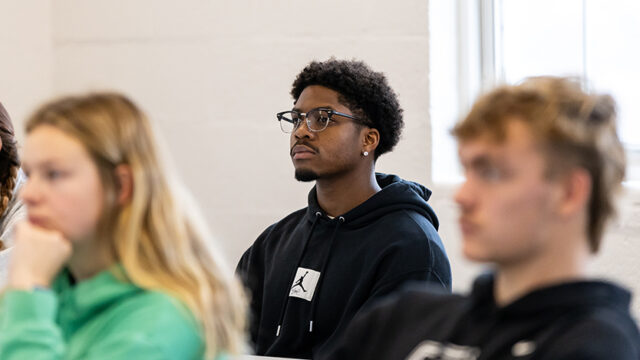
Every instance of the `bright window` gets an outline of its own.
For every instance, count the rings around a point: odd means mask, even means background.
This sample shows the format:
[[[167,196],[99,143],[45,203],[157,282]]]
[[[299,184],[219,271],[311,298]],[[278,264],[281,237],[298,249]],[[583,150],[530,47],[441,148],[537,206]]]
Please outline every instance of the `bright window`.
[[[590,81],[589,87],[612,95],[618,103],[620,135],[628,151],[629,159],[628,180],[640,180],[640,102],[637,95],[640,82],[640,1],[631,0],[430,0],[431,58],[431,113],[433,144],[432,172],[435,182],[450,182],[460,178],[460,171],[456,168],[455,143],[448,132],[458,118],[464,114],[479,91],[501,82],[515,83],[529,76],[544,75],[581,76]]]

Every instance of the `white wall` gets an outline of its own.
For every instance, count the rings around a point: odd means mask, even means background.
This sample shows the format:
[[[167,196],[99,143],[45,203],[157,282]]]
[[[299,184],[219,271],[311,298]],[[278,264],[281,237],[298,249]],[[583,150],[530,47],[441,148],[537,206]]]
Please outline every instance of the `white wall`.
[[[51,0],[0,0],[0,100],[12,117],[18,136],[22,135],[21,119],[25,118],[42,100],[51,96],[52,84],[51,78],[52,60],[51,23]]]
[[[363,59],[374,68],[387,73],[391,84],[399,94],[407,115],[404,139],[395,153],[380,160],[380,170],[399,172],[404,176],[424,182],[429,178],[428,88],[427,1],[421,0],[392,3],[384,0],[347,2],[339,0],[312,2],[289,0],[267,1],[122,1],[57,1],[53,8],[54,69],[53,84],[55,93],[83,91],[89,89],[111,88],[127,92],[144,107],[162,130],[176,164],[184,180],[197,196],[211,226],[233,263],[265,227],[293,210],[305,206],[307,192],[311,185],[296,183],[288,154],[288,135],[281,133],[275,117],[276,112],[291,108],[290,86],[298,72],[312,59],[324,60],[330,57]]]
[[[404,108],[406,126],[403,138],[395,151],[382,157],[378,164],[378,171],[390,172],[430,185],[431,142],[429,133],[428,8],[426,0],[406,0],[395,2],[380,0],[329,0],[325,1],[273,0],[269,1],[249,0],[225,1],[201,0],[168,1],[146,0],[98,0],[18,1],[0,0],[0,38],[5,45],[0,57],[0,95],[18,123],[34,105],[54,94],[103,89],[119,90],[128,94],[145,108],[165,138],[167,148],[184,181],[195,195],[229,262],[233,264],[264,228],[294,210],[305,206],[309,185],[295,182],[288,154],[288,136],[280,132],[274,113],[291,107],[290,86],[296,74],[312,59],[323,60],[331,56],[363,59],[375,69],[386,73]],[[634,238],[639,226],[639,195],[626,195],[621,218],[606,240],[602,255],[595,263],[594,272],[620,280],[640,294],[640,284],[635,275],[639,270],[640,249]],[[439,185],[434,188],[433,205],[441,220],[441,233],[451,258],[455,289],[466,289],[479,268],[461,258],[455,206],[451,199],[454,185]],[[16,60],[5,57],[8,50],[22,54]],[[635,301],[635,312],[640,315],[640,302]]]

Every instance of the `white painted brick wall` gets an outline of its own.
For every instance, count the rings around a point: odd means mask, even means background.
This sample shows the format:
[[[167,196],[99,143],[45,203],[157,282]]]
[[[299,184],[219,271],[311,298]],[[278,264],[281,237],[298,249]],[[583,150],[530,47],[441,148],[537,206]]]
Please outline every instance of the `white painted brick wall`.
[[[12,117],[18,136],[22,137],[22,119],[29,115],[42,100],[51,96],[52,86],[52,64],[51,0],[0,0],[0,99]]]
[[[288,154],[288,136],[280,132],[274,113],[291,107],[290,86],[297,73],[312,59],[324,60],[330,57],[363,59],[376,69],[386,72],[405,109],[407,124],[403,140],[394,153],[380,159],[379,170],[396,172],[424,183],[429,179],[428,80],[427,1],[326,1],[322,2],[280,1],[189,1],[180,2],[160,1],[60,1],[54,3],[53,16],[54,67],[53,84],[55,94],[108,88],[127,92],[147,110],[163,134],[176,167],[200,203],[210,225],[233,264],[264,228],[288,213],[305,205],[309,184],[296,183]]]

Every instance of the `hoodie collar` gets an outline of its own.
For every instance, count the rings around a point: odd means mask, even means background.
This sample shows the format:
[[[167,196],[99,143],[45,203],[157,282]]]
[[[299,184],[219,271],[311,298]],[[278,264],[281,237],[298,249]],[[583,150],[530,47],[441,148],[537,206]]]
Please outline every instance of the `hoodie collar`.
[[[568,310],[580,307],[586,307],[603,306],[627,310],[630,306],[631,294],[625,289],[610,282],[599,280],[583,280],[560,283],[536,289],[526,294],[501,308],[495,303],[494,293],[495,277],[493,273],[488,273],[480,276],[475,280],[471,295],[476,306],[488,307],[507,314],[517,315],[538,314],[546,309],[566,308]]]
[[[116,264],[88,279],[75,283],[69,270],[65,268],[56,278],[52,287],[59,298],[60,304],[59,323],[67,325],[72,329],[77,327],[104,309],[143,290],[132,283],[127,276],[122,265]]]
[[[418,212],[422,214],[430,220],[436,230],[438,229],[439,223],[438,219],[433,210],[427,202],[431,195],[431,190],[417,183],[404,180],[397,176],[390,174],[376,173],[376,178],[381,190],[359,205],[347,212],[336,217],[343,217],[346,226],[351,225],[361,225],[371,223],[387,213],[403,209],[410,209]],[[307,220],[311,222],[315,221],[318,211],[325,217],[327,213],[318,205],[316,187],[314,186],[310,191],[308,197],[308,206],[306,216]]]

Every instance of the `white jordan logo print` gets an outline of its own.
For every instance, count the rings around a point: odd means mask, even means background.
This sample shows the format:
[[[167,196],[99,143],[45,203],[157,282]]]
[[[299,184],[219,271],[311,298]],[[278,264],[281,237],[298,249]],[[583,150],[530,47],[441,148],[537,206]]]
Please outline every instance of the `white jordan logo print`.
[[[534,341],[520,340],[522,341],[517,342],[512,348],[512,355],[515,357],[521,357],[529,355],[533,353],[536,349],[536,345]]]
[[[480,355],[480,350],[474,347],[462,346],[448,343],[444,344],[436,341],[426,340],[419,344],[406,359],[407,360],[476,360]]]
[[[313,270],[300,267],[298,268],[295,276],[294,281],[291,287],[289,296],[296,297],[310,301],[312,300],[314,292],[320,276],[320,272]]]

